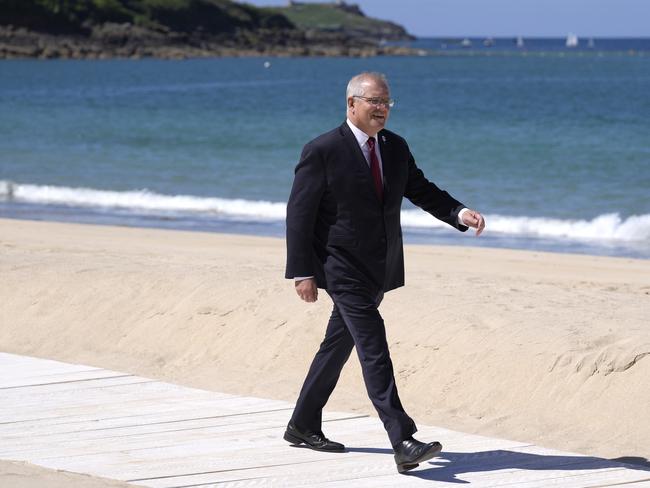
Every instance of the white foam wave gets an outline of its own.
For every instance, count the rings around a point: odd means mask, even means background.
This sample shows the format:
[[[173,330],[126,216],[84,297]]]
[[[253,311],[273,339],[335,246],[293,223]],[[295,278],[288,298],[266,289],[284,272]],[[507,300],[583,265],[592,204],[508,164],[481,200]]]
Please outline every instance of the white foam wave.
[[[119,192],[93,189],[24,184],[18,184],[0,180],[0,198],[9,199],[19,202],[42,204],[117,209],[154,213],[192,213],[249,218],[260,220],[281,220],[285,218],[286,207],[284,203],[238,199],[209,198],[185,195],[164,195],[145,190]]]
[[[591,220],[584,220],[558,219],[542,217],[514,216],[507,216],[495,214],[485,216],[489,233],[493,233],[550,238],[600,241],[604,240],[623,241],[650,241],[650,214],[630,216],[624,219],[617,213],[610,213],[600,215]],[[417,209],[402,211],[402,223],[404,227],[425,228],[440,227],[446,225],[422,211]]]
[[[286,204],[281,202],[259,201],[240,199],[211,198],[186,195],[164,195],[145,190],[119,192],[93,189],[24,184],[0,180],[0,199],[27,203],[117,209],[139,213],[166,214],[172,213],[189,214],[261,221],[283,221],[286,214]],[[570,220],[539,217],[492,215],[486,215],[489,234],[594,241],[650,241],[650,214],[630,216],[624,219],[617,213],[602,214],[591,220]],[[419,209],[402,210],[402,225],[407,228],[433,228],[447,226]]]

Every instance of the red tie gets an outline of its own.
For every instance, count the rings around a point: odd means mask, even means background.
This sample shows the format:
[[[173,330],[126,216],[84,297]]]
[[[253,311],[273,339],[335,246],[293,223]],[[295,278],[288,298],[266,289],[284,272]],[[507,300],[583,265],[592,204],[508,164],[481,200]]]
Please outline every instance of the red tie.
[[[369,148],[370,166],[371,172],[378,198],[381,202],[383,198],[383,186],[381,174],[379,161],[375,151],[375,142],[376,142],[374,137],[370,137],[367,142]]]

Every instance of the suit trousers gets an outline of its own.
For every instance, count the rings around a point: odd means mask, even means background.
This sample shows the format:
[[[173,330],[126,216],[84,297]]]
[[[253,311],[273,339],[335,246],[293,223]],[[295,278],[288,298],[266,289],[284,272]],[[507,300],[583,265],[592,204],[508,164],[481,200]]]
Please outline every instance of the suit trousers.
[[[307,374],[292,416],[293,423],[301,430],[317,432],[321,431],[322,411],[336,385],[343,367],[355,346],[360,362],[367,393],[384,425],[393,446],[415,433],[417,429],[413,420],[406,414],[399,398],[387,342],[384,322],[378,310],[378,306],[383,298],[383,290],[377,293],[366,290],[357,289],[341,291],[327,291],[334,303],[325,336]]]

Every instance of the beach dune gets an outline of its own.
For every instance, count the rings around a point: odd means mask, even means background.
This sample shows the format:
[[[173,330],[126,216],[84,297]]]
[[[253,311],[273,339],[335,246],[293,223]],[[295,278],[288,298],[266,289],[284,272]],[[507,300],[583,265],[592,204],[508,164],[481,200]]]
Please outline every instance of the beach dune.
[[[610,458],[650,458],[650,326],[650,261],[616,258],[463,247],[406,246],[406,287],[387,294],[382,306],[399,390],[406,409],[417,421],[452,429],[530,442],[547,447]],[[311,360],[323,336],[332,301],[323,292],[316,304],[303,304],[294,293],[292,283],[283,279],[284,242],[280,239],[190,232],[8,220],[0,220],[0,263],[0,351],[82,363],[218,391],[294,401]],[[351,357],[327,408],[375,414],[365,392],[357,357]]]

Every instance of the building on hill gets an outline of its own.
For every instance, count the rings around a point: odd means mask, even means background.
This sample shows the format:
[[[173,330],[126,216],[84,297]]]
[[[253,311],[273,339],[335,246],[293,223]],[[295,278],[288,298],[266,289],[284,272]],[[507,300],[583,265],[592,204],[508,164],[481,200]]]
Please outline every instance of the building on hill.
[[[358,10],[358,6],[354,4],[347,4],[345,0],[335,0],[330,2],[337,7],[344,9],[350,8]],[[304,5],[307,3],[302,1],[294,0],[287,0],[287,6],[290,7],[300,5]]]

